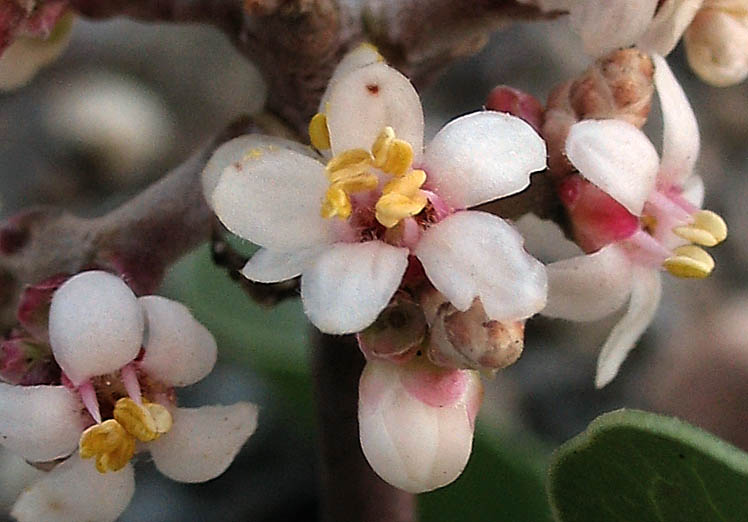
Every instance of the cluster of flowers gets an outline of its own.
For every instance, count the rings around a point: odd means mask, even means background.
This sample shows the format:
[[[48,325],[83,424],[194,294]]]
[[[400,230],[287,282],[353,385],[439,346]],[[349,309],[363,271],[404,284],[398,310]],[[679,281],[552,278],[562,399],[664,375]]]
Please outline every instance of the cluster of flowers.
[[[678,277],[701,278],[711,273],[715,261],[703,250],[726,239],[726,224],[713,212],[701,210],[703,183],[693,172],[699,146],[698,126],[688,101],[664,59],[690,23],[691,48],[704,40],[703,25],[732,27],[725,17],[746,23],[748,10],[739,0],[668,1],[656,12],[657,0],[615,2],[548,0],[543,7],[566,9],[592,57],[633,43],[650,55],[665,126],[661,156],[641,129],[623,120],[584,120],[569,126],[562,154],[573,170],[555,179],[572,235],[584,254],[544,266],[524,249],[524,239],[512,224],[492,214],[470,208],[524,191],[532,173],[546,170],[546,142],[537,134],[538,120],[486,109],[450,121],[424,148],[424,117],[418,95],[407,78],[386,64],[373,47],[363,45],[346,56],[336,70],[309,126],[311,148],[280,138],[252,134],[222,144],[206,165],[203,178],[206,199],[228,230],[262,247],[241,271],[250,280],[271,284],[301,276],[301,298],[310,320],[325,334],[356,334],[367,363],[359,384],[359,425],[362,450],[374,470],[389,483],[410,492],[428,491],[452,482],[465,466],[471,451],[475,418],[482,400],[481,373],[491,374],[515,362],[522,353],[525,321],[536,313],[583,322],[599,319],[630,303],[600,352],[597,386],[608,384],[657,310],[662,269]],[[131,459],[138,449],[147,449],[161,472],[181,482],[205,481],[223,472],[256,426],[256,408],[248,403],[192,409],[176,408],[174,389],[203,379],[216,361],[214,338],[180,304],[154,296],[137,298],[117,276],[92,270],[55,285],[46,327],[36,332],[49,345],[57,373],[21,371],[35,382],[0,383],[0,434],[3,446],[33,462],[64,460],[20,497],[13,512],[20,520],[115,519],[128,503],[134,487]],[[702,73],[719,84],[740,80],[748,70],[739,53],[723,52],[735,59]]]
[[[597,385],[607,385],[652,318],[660,297],[660,268],[680,277],[699,278],[710,274],[715,262],[700,246],[714,246],[726,237],[725,223],[714,213],[700,210],[703,187],[693,172],[699,142],[696,121],[684,94],[661,55],[653,54],[655,81],[665,120],[662,161],[644,132],[621,120],[585,120],[570,126],[564,155],[573,166],[573,174],[557,179],[560,198],[567,208],[571,233],[587,254],[544,266],[525,251],[522,238],[511,224],[491,214],[468,208],[522,191],[529,183],[530,174],[546,168],[546,147],[532,125],[510,114],[485,109],[456,119],[441,129],[427,147],[423,146],[423,116],[418,95],[405,77],[384,63],[374,48],[362,46],[345,57],[335,72],[309,128],[312,147],[262,135],[244,135],[221,146],[207,164],[203,178],[206,198],[227,229],[261,247],[241,271],[248,279],[269,284],[300,276],[301,296],[307,316],[321,331],[331,334],[356,333],[367,362],[359,384],[359,424],[361,447],[372,468],[389,483],[413,493],[442,487],[459,476],[470,454],[475,419],[482,397],[480,373],[492,373],[516,361],[522,352],[525,320],[537,313],[579,321],[595,320],[616,311],[629,299],[629,310],[613,330],[600,355]]]
[[[22,305],[22,322],[48,323],[48,329],[33,328],[37,338],[17,337],[3,345],[3,376],[19,384],[0,383],[0,437],[3,447],[40,467],[53,468],[24,491],[13,506],[12,515],[20,521],[58,520],[115,520],[127,506],[134,492],[134,472],[130,461],[137,452],[148,451],[157,468],[168,477],[181,482],[203,482],[222,474],[256,427],[257,407],[244,401],[230,406],[177,407],[174,389],[192,384],[204,378],[214,367],[217,351],[213,337],[182,304],[157,296],[137,297],[119,277],[103,271],[88,271],[32,289]],[[51,357],[38,356],[48,345]],[[29,357],[32,347],[37,357]]]

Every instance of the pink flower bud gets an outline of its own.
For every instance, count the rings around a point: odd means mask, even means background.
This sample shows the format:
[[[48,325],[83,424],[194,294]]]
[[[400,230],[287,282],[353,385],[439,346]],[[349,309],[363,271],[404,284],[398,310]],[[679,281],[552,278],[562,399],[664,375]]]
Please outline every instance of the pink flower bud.
[[[39,340],[48,341],[48,331],[49,311],[52,297],[54,293],[70,276],[66,274],[59,274],[44,280],[37,284],[28,286],[24,289],[20,299],[17,313],[17,317],[21,325],[34,337]]]
[[[27,338],[18,337],[0,342],[0,377],[4,382],[26,386],[41,384],[52,384],[60,381],[60,367],[55,363],[50,346]]]
[[[539,133],[543,123],[543,106],[539,100],[533,96],[520,90],[504,85],[499,85],[492,90],[487,97],[486,108],[492,110],[509,113],[524,120],[532,126]]]
[[[447,370],[433,366],[422,356],[405,365],[396,365],[386,361],[371,360],[367,364],[361,377],[359,391],[359,426],[362,449],[369,463],[378,475],[394,486],[413,493],[425,492],[447,485],[459,476],[467,463],[471,450],[475,417],[482,399],[482,385],[476,372],[465,370]]]
[[[572,175],[565,178],[558,188],[559,197],[564,205],[571,223],[574,239],[585,252],[593,252],[608,244],[630,237],[639,228],[639,219],[614,199],[596,186],[577,175]]]

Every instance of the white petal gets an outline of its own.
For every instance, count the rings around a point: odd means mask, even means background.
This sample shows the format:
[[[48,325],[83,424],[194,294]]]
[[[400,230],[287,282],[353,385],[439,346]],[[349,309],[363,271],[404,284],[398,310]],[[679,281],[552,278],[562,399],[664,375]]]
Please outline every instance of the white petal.
[[[244,401],[228,406],[206,406],[198,408],[177,408],[173,413],[173,428],[148,446],[156,466],[163,474],[176,481],[193,483],[206,481],[215,478],[224,472],[233,461],[243,445],[256,429],[258,410],[256,405]]]
[[[634,272],[629,309],[613,329],[602,348],[598,358],[596,381],[596,387],[601,388],[607,385],[616,375],[621,365],[639,338],[651,323],[658,306],[661,295],[661,277],[659,271],[639,266]]]
[[[30,461],[48,461],[68,455],[75,450],[84,427],[84,419],[81,413],[83,405],[72,391],[62,386],[18,386],[0,383],[0,442],[4,447]]]
[[[385,61],[374,46],[369,44],[362,44],[357,47],[346,54],[341,60],[336,67],[320,102],[318,112],[325,113],[327,104],[332,88],[340,78],[357,69],[376,63]]]
[[[46,474],[45,473],[31,465],[21,457],[8,451],[0,449],[0,479],[0,510],[4,513],[9,512],[11,508],[23,490]]]
[[[299,276],[310,261],[320,254],[321,248],[310,248],[289,252],[283,252],[267,249],[259,249],[246,264],[241,272],[243,276],[252,281],[263,283],[273,283],[287,280]]]
[[[427,148],[422,165],[428,176],[428,186],[432,187],[454,207],[465,208],[520,192],[529,185],[530,172],[542,170],[546,167],[546,150],[545,143],[529,124],[514,116],[493,111],[483,111],[470,114],[454,120],[441,129]]]
[[[571,127],[565,146],[566,153],[570,161],[579,171],[581,175],[610,195],[635,215],[640,215],[645,202],[654,188],[659,165],[659,160],[656,150],[644,133],[630,123],[612,120],[586,120],[575,124]]]
[[[411,143],[415,157],[419,158],[422,152],[424,120],[419,97],[409,80],[397,71],[383,63],[377,63],[355,70],[341,77],[332,88],[327,109],[327,119],[333,155],[349,149],[361,148],[369,150],[380,132],[387,126],[393,127],[396,137]]]
[[[688,202],[698,208],[702,208],[705,194],[705,189],[703,179],[698,175],[694,174],[689,178],[685,180],[682,187],[683,191],[681,195]]]
[[[312,156],[311,149],[296,142],[278,137],[258,134],[248,134],[233,139],[224,143],[215,150],[203,169],[202,182],[205,199],[212,208],[213,202],[213,193],[225,169],[235,163],[242,161],[251,150],[273,147],[280,149],[289,149],[302,154]]]
[[[117,370],[135,358],[141,347],[144,325],[143,312],[130,288],[118,277],[103,271],[87,271],[68,279],[55,293],[51,303],[49,322],[50,343],[56,360],[67,376],[76,385],[90,377],[109,373]]]
[[[590,255],[584,255],[552,263],[546,266],[549,285],[547,306],[541,313],[546,316],[566,319],[574,321],[594,321],[609,315],[623,306],[630,294],[632,282],[632,263],[621,248],[613,243]]]
[[[320,216],[320,209],[329,183],[324,173],[324,166],[318,161],[310,157],[288,149],[268,145],[254,148],[246,154],[242,161],[229,165],[223,172],[213,194],[213,207],[217,215],[226,227],[234,233],[258,245],[279,250],[291,250],[303,248],[328,241],[331,221]]]
[[[663,57],[653,54],[655,69],[654,79],[663,114],[663,140],[662,157],[659,178],[660,183],[666,185],[678,185],[692,175],[699,150],[699,132],[694,113],[686,96]]]
[[[480,298],[488,316],[495,320],[517,320],[529,317],[542,309],[546,303],[547,279],[544,266],[524,250],[522,237],[509,223],[491,214],[473,211],[457,212],[428,229],[423,235],[416,248],[415,253],[422,263],[428,277],[437,289],[446,296],[458,310],[465,311],[471,306],[475,298]]]
[[[571,6],[570,15],[570,20],[572,27],[582,38],[584,45],[585,52],[593,56],[598,57],[619,48],[631,46],[645,31],[653,18],[657,4],[657,0],[578,0]]]
[[[649,54],[658,54],[664,56],[668,55],[677,44],[686,29],[703,3],[703,0],[668,0],[663,3],[646,31],[638,41],[636,46]]]
[[[339,334],[359,332],[371,324],[390,300],[399,286],[408,262],[408,249],[393,247],[381,241],[370,241],[363,243],[337,243],[318,256],[304,271],[301,282],[301,292],[305,310],[312,323],[324,333]]]
[[[76,453],[35,483],[20,496],[11,513],[19,522],[37,522],[41,521],[56,522],[114,522],[122,513],[130,502],[135,488],[134,472],[130,463],[119,471],[102,474],[97,471],[92,460],[82,460]]]
[[[448,376],[449,384],[460,388],[448,403],[425,402],[414,393],[414,379],[420,379],[418,375],[408,375],[411,370],[410,366],[400,366],[384,361],[368,361],[361,377],[359,389],[359,431],[362,450],[370,465],[379,476],[394,486],[412,493],[419,493],[439,488],[455,480],[463,470],[471,453],[474,416],[480,403],[481,384],[476,372],[461,370],[448,371],[440,370],[441,374]],[[442,381],[422,379],[421,388],[441,388]],[[421,389],[424,395],[438,395],[441,389]],[[405,385],[409,379],[412,385]]]
[[[216,341],[208,330],[195,319],[187,308],[180,303],[158,296],[147,296],[138,299],[146,314],[147,326],[147,334],[143,344],[144,356],[140,364],[141,368],[151,377],[170,386],[185,386],[195,383],[209,374],[216,362],[217,352]]]
[[[560,226],[554,221],[542,219],[531,213],[527,213],[515,222],[515,227],[525,239],[524,248],[534,257],[546,264],[552,262],[577,256],[583,254],[581,248],[565,236]]]

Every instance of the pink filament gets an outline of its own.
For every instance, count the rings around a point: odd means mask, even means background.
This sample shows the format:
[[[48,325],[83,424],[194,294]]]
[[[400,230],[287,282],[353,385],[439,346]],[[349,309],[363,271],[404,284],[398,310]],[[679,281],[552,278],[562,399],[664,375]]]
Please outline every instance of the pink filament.
[[[96,423],[101,423],[101,418],[98,400],[95,391],[91,382],[88,380],[81,383],[78,387],[78,391],[84,405]]]
[[[120,369],[121,378],[127,392],[131,399],[139,405],[142,404],[141,390],[134,365],[130,363]]]

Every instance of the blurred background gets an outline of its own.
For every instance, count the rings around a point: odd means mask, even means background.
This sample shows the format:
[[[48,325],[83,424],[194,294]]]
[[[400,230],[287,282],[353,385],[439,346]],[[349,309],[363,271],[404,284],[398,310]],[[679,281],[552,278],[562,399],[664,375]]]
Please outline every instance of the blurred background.
[[[546,462],[553,448],[581,431],[600,413],[624,406],[677,415],[748,450],[748,215],[745,202],[748,190],[748,84],[720,90],[703,84],[689,71],[680,47],[668,59],[693,103],[701,127],[702,147],[698,167],[707,187],[705,206],[723,215],[732,231],[727,241],[712,252],[718,264],[711,278],[694,282],[666,277],[663,301],[655,321],[610,387],[596,391],[593,382],[597,351],[617,317],[586,325],[536,318],[528,324],[525,350],[520,361],[486,383],[487,393],[479,420],[474,453],[464,475],[452,486],[420,497],[423,522],[455,520],[532,521],[550,520],[543,487]],[[77,19],[68,51],[24,88],[0,95],[0,212],[4,218],[31,204],[57,204],[83,216],[106,212],[164,174],[239,115],[261,110],[265,90],[258,72],[237,53],[217,30],[195,26],[148,25],[125,21],[91,23]],[[243,520],[264,521],[316,520],[317,507],[314,416],[309,369],[308,325],[296,300],[265,310],[256,305],[212,263],[204,245],[172,268],[160,293],[186,303],[219,340],[219,364],[209,378],[180,392],[180,403],[190,406],[250,400],[261,404],[260,427],[226,474],[206,484],[184,485],[162,478],[145,458],[137,463],[137,490],[123,521]],[[496,34],[480,54],[458,64],[423,94],[428,136],[455,116],[480,108],[490,89],[503,82],[545,99],[552,86],[580,73],[588,64],[563,20],[514,26]],[[34,473],[4,454],[0,459],[0,502],[6,511],[18,490]],[[659,144],[660,122],[656,105],[646,131]],[[249,253],[251,246],[235,241],[236,247]]]

